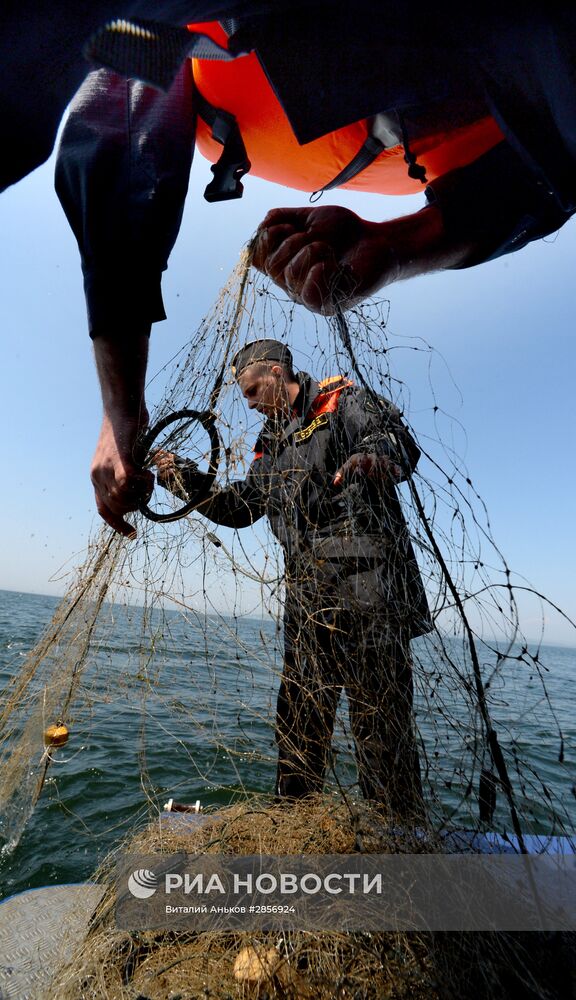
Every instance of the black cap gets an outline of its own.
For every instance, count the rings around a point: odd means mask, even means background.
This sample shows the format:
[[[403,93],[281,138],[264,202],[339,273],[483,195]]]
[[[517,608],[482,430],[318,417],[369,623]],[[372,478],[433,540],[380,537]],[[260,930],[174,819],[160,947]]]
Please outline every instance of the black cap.
[[[242,371],[252,364],[259,362],[274,362],[290,369],[293,365],[292,355],[287,346],[280,342],[272,339],[261,339],[249,343],[239,350],[232,361],[231,369],[234,377],[238,378]]]

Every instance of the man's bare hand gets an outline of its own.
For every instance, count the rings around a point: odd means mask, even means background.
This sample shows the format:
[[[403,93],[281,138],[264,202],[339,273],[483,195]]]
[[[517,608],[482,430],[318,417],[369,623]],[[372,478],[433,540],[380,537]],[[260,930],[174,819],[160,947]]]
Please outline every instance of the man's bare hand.
[[[367,222],[343,207],[327,206],[309,208],[277,209],[268,213],[258,231],[253,258],[254,265],[269,276],[295,300],[315,312],[332,314],[336,306],[348,308],[399,276],[397,260],[391,242],[387,239],[386,223]]]
[[[438,270],[462,266],[478,248],[473,242],[455,241],[446,235],[441,211],[436,205],[429,205],[411,215],[378,223],[366,221],[344,208],[332,206],[273,210],[266,216],[257,233],[253,254],[253,264],[268,275],[296,301],[312,311],[330,315],[338,308],[347,309],[391,282]]]
[[[402,468],[391,459],[385,456],[380,456],[374,453],[356,453],[349,457],[336,473],[333,482],[335,486],[341,485],[344,479],[356,475],[377,479],[389,478],[394,482],[399,482],[402,478]]]
[[[131,538],[135,537],[136,529],[123,517],[127,513],[137,509],[141,503],[148,500],[154,485],[154,477],[152,473],[137,466],[134,461],[134,446],[140,429],[136,423],[117,419],[113,422],[105,415],[91,468],[91,477],[95,492],[96,504],[100,516],[117,532]]]
[[[178,468],[175,454],[158,448],[150,458],[157,469],[157,477],[160,484],[162,485],[176,479]]]

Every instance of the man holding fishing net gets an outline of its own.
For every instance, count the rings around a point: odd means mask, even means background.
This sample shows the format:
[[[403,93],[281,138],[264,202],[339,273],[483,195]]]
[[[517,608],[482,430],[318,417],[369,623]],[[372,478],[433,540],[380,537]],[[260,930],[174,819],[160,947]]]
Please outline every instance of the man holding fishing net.
[[[407,820],[422,812],[420,774],[412,720],[412,676],[409,640],[431,628],[425,593],[394,485],[410,475],[421,454],[392,404],[338,375],[319,383],[307,373],[294,373],[291,353],[282,342],[267,339],[252,342],[236,353],[232,370],[247,404],[266,418],[247,478],[211,492],[197,510],[215,523],[242,529],[266,515],[285,557],[284,670],[279,693],[276,727],[278,750],[277,795],[296,799],[322,790],[339,696],[343,688],[347,692],[360,787],[364,797],[381,803],[396,816]],[[202,488],[205,476],[195,466],[164,450],[154,457],[160,484],[188,501]]]
[[[163,31],[117,28],[97,39],[89,54],[97,64],[119,69],[92,73],[76,98],[64,133],[57,174],[57,188],[81,248],[89,316],[106,411],[92,472],[99,512],[118,532],[135,534],[124,514],[137,508],[151,488],[152,478],[134,463],[134,441],[147,419],[143,391],[150,324],[165,318],[159,284],[179,228],[194,143],[216,164],[206,195],[211,200],[239,196],[245,171],[317,194],[341,186],[385,193],[426,192],[426,205],[412,216],[375,223],[329,205],[272,211],[260,228],[253,261],[297,302],[320,312],[347,307],[393,281],[439,269],[468,267],[516,250],[562,226],[576,210],[576,15],[572,5],[488,4],[454,13],[447,5],[344,3],[219,5],[213,16],[241,15],[228,21],[194,24],[192,34],[204,37],[218,56],[183,58],[192,44],[184,27],[168,40],[182,55],[173,85],[153,69],[166,64],[144,52],[130,69],[134,41],[163,47]],[[123,78],[132,75],[168,88],[163,92]],[[203,17],[213,8],[191,4],[190,19]]]

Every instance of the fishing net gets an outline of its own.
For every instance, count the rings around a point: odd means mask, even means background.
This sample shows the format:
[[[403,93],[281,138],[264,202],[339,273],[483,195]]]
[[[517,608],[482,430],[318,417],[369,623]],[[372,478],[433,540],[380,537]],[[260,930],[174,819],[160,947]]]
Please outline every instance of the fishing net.
[[[529,837],[574,834],[574,728],[549,693],[544,620],[563,613],[512,572],[492,535],[488,514],[462,459],[464,433],[447,409],[451,388],[442,362],[424,340],[403,338],[390,331],[387,302],[369,303],[329,318],[315,317],[278,295],[262,277],[250,269],[247,251],[208,317],[149,389],[161,396],[140,454],[152,469],[157,450],[177,456],[169,489],[157,484],[145,514],[137,516],[138,540],[132,543],[102,530],[46,632],[12,680],[0,702],[0,837],[5,851],[14,849],[48,781],[60,804],[90,835],[94,813],[103,808],[117,768],[132,773],[122,817],[111,815],[104,846],[113,846],[132,825],[159,815],[168,796],[224,809],[256,794],[269,796],[259,813],[264,827],[275,789],[322,794],[321,771],[325,768],[324,798],[318,808],[328,831],[324,847],[335,851],[335,818],[355,836],[363,799],[375,801],[389,822],[407,833],[416,828],[435,836],[448,829],[498,833],[523,852]],[[298,368],[310,372],[329,391],[359,392],[371,418],[361,448],[382,458],[382,440],[394,443],[394,463],[378,474],[348,474],[338,490],[315,465],[289,470],[281,482],[282,546],[271,532],[276,507],[252,503],[238,529],[208,520],[210,496],[246,479],[263,418],[246,410],[230,362],[244,343],[270,337],[290,346]],[[320,966],[306,938],[290,940],[291,972],[271,974],[266,985],[269,995],[436,996],[438,944],[389,936],[335,936],[323,945]],[[115,981],[113,955],[134,971],[155,952],[153,935],[138,945],[108,928],[95,951],[112,970],[100,972],[84,996],[136,996],[125,971]],[[66,798],[64,775],[81,771],[91,745],[107,756],[109,765],[94,774],[87,811]],[[205,968],[239,952],[238,937],[222,935],[188,944]],[[297,830],[321,821],[303,804],[284,811],[275,849],[298,842]],[[322,532],[326,522],[302,500],[311,479],[338,511],[338,532]],[[233,975],[228,985],[199,987],[189,995],[236,996]],[[539,620],[539,639],[527,641],[521,619]],[[376,967],[396,970],[392,984],[372,979]],[[462,969],[479,960],[479,952],[461,953]],[[254,947],[277,948],[262,935]],[[143,996],[168,996],[149,985]],[[355,986],[337,992],[347,975]],[[280,686],[279,720],[275,719],[275,701]],[[357,547],[337,549],[343,538]],[[50,727],[70,730],[59,738]],[[318,990],[323,977],[332,992]]]
[[[474,995],[482,1000],[494,997],[572,997],[573,945],[569,935],[508,934],[354,933],[289,931],[184,933],[153,931],[131,933],[118,929],[114,920],[114,892],[107,891],[96,910],[88,936],[72,960],[53,980],[53,990],[65,1000],[81,995],[85,1000],[141,998],[164,1000],[168,997],[234,997],[307,998],[354,997],[375,1000],[385,997],[430,1000]],[[333,854],[357,852],[360,838],[366,852],[428,852],[431,846],[406,833],[393,833],[369,807],[360,805],[352,812],[345,804],[324,796],[288,808],[259,801],[227,807],[186,832],[176,826],[150,827],[128,844],[134,853],[243,854]],[[111,858],[98,874],[105,883],[112,878]]]

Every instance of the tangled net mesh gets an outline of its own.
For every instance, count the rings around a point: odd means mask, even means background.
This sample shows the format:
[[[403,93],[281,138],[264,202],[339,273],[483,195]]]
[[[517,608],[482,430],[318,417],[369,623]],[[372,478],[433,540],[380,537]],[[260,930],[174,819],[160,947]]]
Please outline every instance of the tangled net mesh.
[[[16,845],[62,752],[44,743],[48,725],[66,724],[79,745],[91,739],[135,774],[126,795],[130,813],[107,843],[117,842],[131,825],[155,820],[166,797],[203,800],[217,814],[183,842],[154,823],[130,843],[131,850],[308,853],[387,850],[386,825],[374,820],[359,791],[349,713],[340,707],[327,769],[325,796],[287,808],[271,805],[276,757],[273,704],[282,672],[282,613],[289,597],[302,654],[313,660],[319,649],[309,637],[316,610],[308,600],[317,582],[287,594],[282,554],[264,517],[241,531],[218,527],[194,510],[182,519],[160,524],[137,515],[138,542],[128,542],[104,529],[90,545],[87,557],[46,632],[1,697],[0,706],[0,841],[8,851]],[[261,419],[248,416],[229,366],[234,353],[246,342],[269,336],[286,343],[317,380],[340,374],[396,405],[422,452],[416,471],[396,489],[426,593],[432,626],[411,641],[413,707],[388,726],[396,758],[413,755],[420,763],[403,774],[399,789],[407,808],[389,800],[390,821],[402,819],[405,851],[419,849],[407,831],[416,824],[434,836],[452,828],[513,834],[519,851],[527,834],[572,836],[575,816],[570,790],[574,732],[564,733],[561,714],[547,692],[544,620],[551,603],[512,573],[492,536],[487,512],[459,455],[463,432],[438,401],[436,355],[425,341],[399,338],[389,331],[387,303],[370,303],[331,318],[315,318],[274,293],[262,277],[250,270],[247,250],[210,314],[157,382],[164,396],[152,415],[152,425],[182,409],[214,413],[221,446],[214,484],[221,489],[246,476]],[[444,936],[406,934],[356,935],[290,933],[282,938],[261,934],[248,937],[259,956],[277,952],[256,987],[270,996],[430,997],[455,995],[479,968],[477,996],[504,995],[510,968],[529,996],[556,996],[550,948],[538,950],[539,976],[533,950],[520,935]],[[242,934],[130,934],[114,929],[106,896],[85,944],[57,984],[62,997],[164,997],[185,987],[184,996],[236,997],[248,988],[233,976],[233,960],[248,939]],[[214,457],[204,424],[184,418],[167,426],[153,443],[208,469]],[[390,663],[390,631],[380,622],[359,657]],[[164,515],[182,506],[182,499],[158,486],[149,505]],[[540,640],[528,642],[519,621],[528,606],[541,616]],[[413,403],[408,386],[416,369],[427,374],[428,392]],[[106,794],[107,774],[93,783],[94,807]],[[350,646],[331,644],[329,655],[349,656]],[[357,840],[364,823],[371,835]],[[89,830],[91,817],[77,813]]]
[[[208,933],[125,932],[113,924],[114,894],[108,890],[94,914],[89,935],[72,960],[52,984],[58,996],[90,999],[140,997],[156,1000],[172,997],[193,998],[265,997],[301,1000],[308,997],[376,1000],[384,997],[423,1000],[468,996],[472,983],[475,997],[570,997],[570,941],[567,935],[504,934],[356,933],[285,931],[246,933],[216,930]],[[175,827],[149,828],[131,840],[130,849],[137,853],[248,854],[281,852],[290,854],[353,853],[361,836],[364,851],[429,851],[416,837],[393,835],[371,809],[360,804],[351,812],[344,803],[323,796],[290,808],[268,805],[261,801],[227,807],[184,834]],[[99,873],[104,882],[112,878],[111,858]]]

